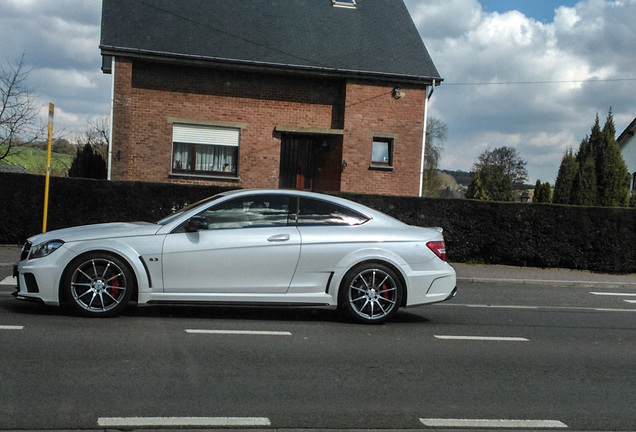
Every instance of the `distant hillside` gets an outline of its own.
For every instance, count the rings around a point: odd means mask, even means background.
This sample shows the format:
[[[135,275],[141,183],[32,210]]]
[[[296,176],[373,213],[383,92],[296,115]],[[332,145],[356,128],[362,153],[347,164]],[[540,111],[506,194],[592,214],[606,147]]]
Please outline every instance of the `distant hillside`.
[[[471,181],[471,173],[463,171],[457,170],[458,171],[446,170],[441,170],[442,173],[447,174],[453,177],[458,184],[461,184],[465,186],[469,185]]]
[[[1,162],[16,167],[23,167],[31,174],[42,175],[46,173],[46,169],[47,151],[38,148],[24,147],[14,147],[8,157]],[[75,157],[68,154],[52,152],[51,157],[51,175],[65,177],[68,175],[68,170],[74,158]]]
[[[438,172],[452,176],[458,184],[460,184],[466,187],[472,182],[471,173],[459,170],[454,171],[452,170],[441,170]],[[525,184],[518,188],[518,190],[533,190],[536,185],[530,184]]]

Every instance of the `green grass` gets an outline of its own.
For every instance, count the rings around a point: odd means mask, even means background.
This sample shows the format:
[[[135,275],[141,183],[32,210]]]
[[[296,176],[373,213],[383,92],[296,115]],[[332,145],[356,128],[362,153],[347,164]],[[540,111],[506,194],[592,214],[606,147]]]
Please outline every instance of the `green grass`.
[[[0,163],[4,163],[21,166],[24,166],[30,174],[35,174],[42,175],[46,174],[47,151],[35,148],[17,146],[12,148],[10,154],[4,159]],[[68,170],[73,162],[74,156],[67,154],[51,152],[51,176],[66,177],[68,174]],[[0,155],[2,153],[0,148]]]

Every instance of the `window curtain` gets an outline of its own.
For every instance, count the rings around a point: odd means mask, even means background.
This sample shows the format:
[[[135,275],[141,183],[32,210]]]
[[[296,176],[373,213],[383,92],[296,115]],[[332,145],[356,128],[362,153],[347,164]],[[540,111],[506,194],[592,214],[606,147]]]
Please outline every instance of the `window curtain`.
[[[235,163],[234,159],[235,153],[235,147],[203,145],[197,145],[196,162],[195,170],[198,171],[235,172]]]
[[[188,166],[190,159],[190,151],[191,145],[183,143],[174,143],[173,169],[182,170],[190,170],[193,168]]]

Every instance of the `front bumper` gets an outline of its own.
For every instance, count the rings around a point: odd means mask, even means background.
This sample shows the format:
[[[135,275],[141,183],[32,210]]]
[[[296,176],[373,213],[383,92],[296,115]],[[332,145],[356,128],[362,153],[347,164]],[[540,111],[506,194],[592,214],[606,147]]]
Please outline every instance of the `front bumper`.
[[[54,288],[59,285],[59,275],[54,260],[46,258],[34,260],[23,259],[12,270],[17,282],[16,290],[12,295],[19,300],[30,301],[54,305],[59,305],[58,291]]]
[[[35,277],[30,273],[26,273],[21,277],[18,264],[13,266],[13,277],[16,278],[17,283],[16,290],[12,294],[15,298],[19,300],[43,303],[42,299],[34,295],[40,292]]]

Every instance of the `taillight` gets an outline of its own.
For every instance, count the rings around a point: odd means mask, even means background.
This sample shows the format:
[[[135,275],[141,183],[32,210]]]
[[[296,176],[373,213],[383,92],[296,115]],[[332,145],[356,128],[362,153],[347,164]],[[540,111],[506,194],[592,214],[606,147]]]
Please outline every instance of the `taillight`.
[[[441,259],[441,260],[446,261],[446,253],[445,242],[443,241],[432,241],[427,243],[427,247],[437,256]]]

